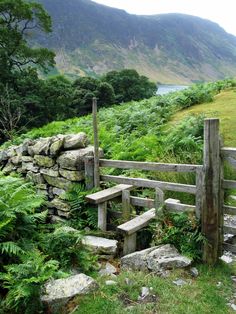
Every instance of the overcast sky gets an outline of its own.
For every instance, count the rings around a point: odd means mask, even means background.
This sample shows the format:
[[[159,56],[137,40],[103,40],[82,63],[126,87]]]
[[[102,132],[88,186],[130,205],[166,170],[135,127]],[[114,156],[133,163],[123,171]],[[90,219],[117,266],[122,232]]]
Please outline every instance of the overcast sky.
[[[126,10],[128,13],[148,15],[150,14],[173,13],[183,13],[197,16],[208,19],[214,22],[216,22],[228,32],[236,36],[236,0],[226,0],[222,1],[216,0],[92,0],[98,3],[104,4],[109,6]]]

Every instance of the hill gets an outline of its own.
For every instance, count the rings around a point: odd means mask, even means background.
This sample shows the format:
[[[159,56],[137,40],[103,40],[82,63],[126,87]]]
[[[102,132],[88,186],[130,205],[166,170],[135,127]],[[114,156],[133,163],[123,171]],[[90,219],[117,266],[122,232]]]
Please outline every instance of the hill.
[[[53,33],[47,38],[39,36],[35,42],[54,49],[57,54],[57,67],[64,73],[68,75],[78,74],[82,75],[89,74],[98,75],[113,69],[128,68],[133,68],[155,80],[166,83],[186,83],[209,80],[221,79],[227,76],[234,76],[236,72],[236,37],[227,33],[217,24],[197,17],[180,14],[166,14],[150,16],[139,16],[129,14],[122,10],[112,8],[87,0],[37,0],[43,4],[52,17],[53,23]]]

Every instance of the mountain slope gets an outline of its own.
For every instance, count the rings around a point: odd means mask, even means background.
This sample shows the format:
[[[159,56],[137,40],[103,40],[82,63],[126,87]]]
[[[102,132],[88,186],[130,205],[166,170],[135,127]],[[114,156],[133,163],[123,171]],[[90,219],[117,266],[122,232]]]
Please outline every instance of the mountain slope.
[[[66,73],[82,74],[100,74],[109,70],[127,67],[134,68],[153,79],[163,82],[178,82],[187,83],[202,80],[218,79],[236,74],[236,37],[225,32],[221,27],[214,23],[200,18],[181,14],[169,14],[149,16],[143,16],[131,15],[122,10],[112,8],[87,0],[39,0],[45,7],[52,17],[53,23],[53,33],[46,38],[42,36],[37,38],[37,42],[54,49],[57,53],[57,67]]]

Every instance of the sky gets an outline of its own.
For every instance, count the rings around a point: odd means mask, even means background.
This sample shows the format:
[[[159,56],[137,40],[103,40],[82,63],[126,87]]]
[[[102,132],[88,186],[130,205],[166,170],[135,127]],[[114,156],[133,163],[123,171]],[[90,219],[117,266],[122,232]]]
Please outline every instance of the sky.
[[[116,8],[123,9],[129,13],[145,15],[167,13],[181,13],[193,15],[208,19],[219,24],[222,27],[228,32],[236,36],[236,0],[226,0],[222,1],[218,0],[92,0],[95,2]]]

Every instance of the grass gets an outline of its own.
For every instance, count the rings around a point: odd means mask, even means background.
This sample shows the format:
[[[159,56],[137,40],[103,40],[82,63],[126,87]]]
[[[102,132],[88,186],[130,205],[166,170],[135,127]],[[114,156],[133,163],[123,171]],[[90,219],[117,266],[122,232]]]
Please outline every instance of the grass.
[[[81,297],[76,300],[77,309],[73,314],[121,314],[125,313],[136,314],[151,314],[156,313],[165,314],[203,314],[212,313],[219,314],[234,313],[227,304],[233,293],[233,284],[230,276],[235,272],[228,266],[220,262],[216,267],[210,268],[205,265],[198,265],[199,276],[196,278],[192,278],[188,271],[180,270],[175,270],[166,278],[159,277],[154,274],[149,274],[141,272],[121,272],[115,280],[118,285],[106,286],[105,283],[106,278],[98,278],[100,287],[99,291],[93,294]],[[137,301],[141,291],[142,287],[152,287],[152,294],[156,295],[156,300],[152,303],[140,303]],[[183,279],[188,283],[183,286],[176,286],[172,281],[179,278]],[[128,286],[125,281],[127,277],[130,282]]]
[[[222,92],[214,97],[214,101],[209,103],[204,103],[190,107],[190,108],[179,111],[174,115],[170,123],[171,126],[177,122],[178,122],[184,118],[189,115],[198,115],[204,113],[208,117],[215,117],[220,118],[220,123],[221,133],[223,134],[224,142],[225,146],[236,147],[236,90],[227,90]]]

